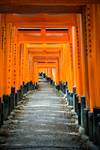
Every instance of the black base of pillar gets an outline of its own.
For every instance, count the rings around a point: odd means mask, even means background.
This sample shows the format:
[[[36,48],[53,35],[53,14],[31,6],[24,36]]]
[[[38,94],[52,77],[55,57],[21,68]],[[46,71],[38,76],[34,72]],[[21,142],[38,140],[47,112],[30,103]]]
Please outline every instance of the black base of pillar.
[[[21,89],[18,90],[19,96],[19,101],[21,101],[22,97],[22,93]]]
[[[84,110],[86,107],[86,98],[87,97],[84,96],[80,97],[81,101],[81,125],[83,128],[84,124]]]
[[[15,93],[15,106],[17,106],[18,102],[17,97],[17,93]]]
[[[75,105],[76,93],[73,93],[73,106],[75,112]]]
[[[74,108],[75,106],[75,111],[77,114],[78,116],[78,106],[79,100],[77,94],[75,94],[75,104]]]
[[[100,149],[100,123],[99,121],[97,128],[97,143],[99,146]]]
[[[78,124],[81,125],[81,103],[78,103],[78,113],[77,111],[78,117]]]
[[[68,90],[67,95],[67,99],[69,105],[70,102],[70,92]]]
[[[89,110],[88,115],[88,121],[89,133],[89,138],[92,142],[93,140],[93,112],[90,112]]]
[[[83,113],[84,117],[83,115],[84,119],[83,125],[85,132],[86,133],[84,134],[89,135],[89,130],[88,119],[88,115],[89,109],[85,108],[84,111],[84,115]]]
[[[69,96],[69,105],[72,106],[73,106],[73,93],[71,92]]]
[[[17,96],[17,104],[20,100],[19,91],[19,89],[16,94],[17,94],[16,98]]]
[[[10,112],[12,112],[12,111],[15,107],[15,94],[11,93],[13,94],[10,94]]]
[[[3,95],[3,119],[6,120],[7,120],[9,113],[9,108],[10,110],[9,105],[9,96],[7,95]]]
[[[100,108],[94,108],[93,113],[93,133],[94,143],[98,145],[99,145],[99,141],[100,141],[98,138],[100,137],[100,133],[98,133],[99,128],[100,116]]]
[[[0,128],[2,124],[3,126],[3,103],[1,101],[1,97],[0,100]]]
[[[3,115],[3,103],[1,103],[1,123],[0,124],[3,125],[4,118]]]

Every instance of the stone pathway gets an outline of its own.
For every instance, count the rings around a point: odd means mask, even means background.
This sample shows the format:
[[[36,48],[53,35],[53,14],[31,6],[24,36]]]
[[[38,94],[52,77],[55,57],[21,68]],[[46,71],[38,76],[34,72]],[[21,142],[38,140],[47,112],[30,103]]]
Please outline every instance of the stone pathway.
[[[71,108],[67,106],[66,102],[63,98],[63,97],[59,96],[55,89],[51,87],[48,83],[44,81],[40,81],[39,84],[40,87],[38,91],[33,91],[25,96],[24,97],[22,102],[16,109],[5,123],[0,130],[0,150],[53,150],[86,150],[86,146],[82,142],[78,133],[78,128],[77,121],[75,113],[71,110]]]

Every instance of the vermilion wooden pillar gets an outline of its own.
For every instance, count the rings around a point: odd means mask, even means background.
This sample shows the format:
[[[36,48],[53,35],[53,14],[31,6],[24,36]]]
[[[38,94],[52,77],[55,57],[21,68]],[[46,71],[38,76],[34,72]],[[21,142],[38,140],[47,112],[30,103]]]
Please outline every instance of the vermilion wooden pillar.
[[[11,90],[12,82],[12,72],[13,68],[12,63],[13,52],[12,45],[13,47],[12,42],[12,35],[13,33],[12,28],[12,24],[10,23],[11,24],[7,24],[6,30],[7,28],[6,39],[6,46],[5,55],[5,59],[6,73],[6,94],[10,94]]]
[[[86,25],[87,41],[87,51],[88,67],[88,77],[89,81],[88,79],[89,87],[89,106],[91,111],[92,111],[95,104],[95,100],[96,96],[95,98],[96,95],[94,87],[95,87],[95,78],[96,80],[95,76],[96,78],[95,73],[96,73],[95,70],[96,69],[95,66],[95,52],[94,47],[95,49],[94,44],[94,38],[92,32],[93,34],[93,24],[92,19],[93,15],[92,8],[93,10],[92,5],[87,5],[85,12],[86,10]]]
[[[67,45],[65,43],[63,46],[62,53],[63,57],[62,58],[62,72],[63,78],[63,82],[66,82],[67,78],[67,71],[66,73],[67,65]]]
[[[18,73],[17,66],[17,60],[18,62],[17,53],[17,43],[18,45],[17,40],[17,31],[15,26],[12,26],[12,85],[14,88],[15,86],[17,91],[17,82],[18,82],[17,79],[17,71]]]
[[[15,36],[16,30],[14,26],[10,23],[9,24],[6,20],[7,16],[8,15],[2,14],[1,22],[2,40],[1,47],[2,45],[2,57],[1,59],[2,63],[2,67],[1,65],[2,69],[2,94],[10,94],[11,90],[12,85],[13,86],[16,86],[16,59],[17,54],[15,53],[17,52],[16,45],[17,44],[16,41],[17,36]]]
[[[67,35],[68,33],[67,44],[67,53],[68,57],[67,55],[68,59],[67,57],[68,61],[68,64],[67,64],[69,75],[66,71],[67,74],[69,83],[68,82],[69,88],[69,90],[72,91],[73,90],[74,82],[74,76],[73,63],[73,55],[74,57],[73,52],[72,41],[73,43],[72,38],[72,28],[69,28],[68,32]],[[66,61],[67,61],[67,60],[66,59]]]
[[[83,9],[82,16],[80,16],[80,21],[81,19],[80,26],[81,40],[81,46],[82,50],[81,54],[82,66],[82,73],[83,87],[83,95],[87,96],[86,97],[86,105],[88,109],[90,106],[90,98],[89,87],[89,83],[88,68],[88,55],[87,40],[87,24],[86,15],[87,17],[86,13],[86,9]]]
[[[60,51],[59,62],[59,67],[58,65],[59,69],[59,81],[62,81],[62,47]]]
[[[57,59],[56,66],[56,84],[60,83],[59,82],[59,63]]]
[[[68,55],[67,60],[68,58],[68,65],[67,63],[68,71],[67,70],[68,78],[68,86],[70,91],[72,91],[73,87],[73,69],[71,63],[72,65],[72,50],[70,46],[70,43],[67,43],[67,47]]]
[[[72,48],[70,43],[71,43],[70,39],[69,38],[71,34],[68,33],[67,36],[67,40],[65,45],[64,43],[62,47],[63,47],[61,50],[61,54],[59,58],[60,68],[60,80],[64,82],[66,82],[67,81],[69,86],[69,90],[72,91],[73,87],[73,68],[72,64],[73,64],[72,52]]]
[[[21,51],[21,47],[19,43],[20,39],[19,38],[19,33],[17,29],[16,28],[15,26],[14,29],[14,40],[15,38],[14,43],[14,56],[15,54],[14,58],[14,62],[13,62],[15,67],[14,70],[16,69],[16,71],[14,71],[15,73],[14,72],[15,76],[15,83],[16,91],[19,89],[21,84],[22,84],[21,79],[21,71],[22,73],[21,66],[21,54],[22,56]]]
[[[96,4],[98,5],[94,5],[93,8],[94,19],[95,33],[95,38],[94,36],[95,40],[95,52],[96,60],[95,58],[96,64],[96,75],[95,73],[96,78],[96,82],[95,87],[96,93],[95,106],[100,108],[100,99],[99,101],[100,97],[100,4]]]
[[[87,107],[89,107],[92,112],[93,110],[93,108],[96,107],[100,107],[100,101],[98,100],[100,96],[100,81],[99,83],[100,75],[100,53],[99,49],[100,45],[99,38],[100,40],[100,32],[99,28],[100,24],[99,17],[100,19],[100,5],[92,4],[88,5],[83,10],[82,18],[83,38],[83,40],[82,58],[83,72],[83,92],[85,96],[86,94],[87,100]]]
[[[29,62],[28,57],[28,51],[25,43],[24,46],[24,63],[23,61],[24,65],[23,63],[24,67],[23,79],[25,82],[26,84],[28,81],[28,60]]]
[[[33,58],[32,54],[28,53],[28,81],[32,81],[33,79]]]
[[[82,67],[81,52],[81,41],[80,26],[80,19],[79,15],[76,15],[76,25],[77,26],[73,27],[73,52],[74,56],[73,54],[74,69],[74,82],[76,85],[77,94],[80,96],[83,95],[83,90],[82,75]]]
[[[67,46],[66,45],[68,44],[62,44],[61,51],[60,49],[59,63],[59,69],[60,77],[60,81],[65,82],[66,82],[67,78],[66,76],[67,72],[66,71],[68,66],[67,65],[67,57],[68,55],[67,50]]]
[[[23,65],[23,55],[24,51],[23,53],[24,49],[24,45],[22,44],[20,44],[19,47],[19,65],[18,63],[19,67],[19,71],[20,69],[19,74],[19,78],[18,76],[19,80],[19,86],[22,85],[23,81],[23,68],[24,70]]]
[[[89,85],[89,94],[90,110],[92,111],[94,107],[100,107],[100,101],[99,103],[98,99],[100,95],[99,93],[100,85],[97,83],[100,81],[99,78],[100,73],[99,64],[100,60],[99,62],[100,57],[99,48],[100,45],[98,41],[99,41],[100,37],[98,33],[100,32],[99,28],[97,27],[100,25],[100,21],[98,21],[100,15],[99,11],[100,9],[100,5],[92,4],[91,5],[87,5],[85,12],[86,12],[86,31],[87,35],[86,33],[87,39],[87,51],[88,67],[88,77],[89,81],[88,79]]]
[[[2,15],[0,13],[0,64],[1,68],[0,79],[0,97],[2,97],[3,91],[3,60],[4,56],[3,58],[4,53],[2,52],[4,52],[3,45],[4,47],[3,43],[4,39],[2,38],[4,38],[4,34],[3,25]]]
[[[37,61],[33,61],[33,78],[34,82],[38,82],[38,62]]]
[[[53,81],[57,82],[56,81],[56,68],[54,66],[52,69],[52,77]]]
[[[20,77],[19,75],[20,81],[20,86],[22,83],[23,82],[27,83],[28,81],[28,51],[25,44],[20,44],[20,61],[19,66],[20,64],[19,68],[21,69],[20,72]]]
[[[1,31],[0,34],[0,66],[2,66],[2,62],[1,57],[2,59],[2,52],[1,54],[2,50],[1,44],[2,38],[1,40],[2,35],[1,37]],[[1,86],[2,88],[2,83],[1,78],[2,80],[2,74],[0,74],[0,98],[2,94],[2,89]],[[1,29],[1,13],[0,15],[0,31]]]

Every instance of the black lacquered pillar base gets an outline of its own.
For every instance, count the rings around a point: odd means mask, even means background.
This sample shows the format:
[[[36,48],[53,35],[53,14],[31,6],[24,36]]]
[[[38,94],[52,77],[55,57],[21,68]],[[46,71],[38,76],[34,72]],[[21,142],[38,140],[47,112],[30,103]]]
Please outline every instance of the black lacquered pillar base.
[[[88,132],[89,138],[92,142],[93,140],[93,112],[90,112],[89,110],[88,115],[88,124],[89,130]]]

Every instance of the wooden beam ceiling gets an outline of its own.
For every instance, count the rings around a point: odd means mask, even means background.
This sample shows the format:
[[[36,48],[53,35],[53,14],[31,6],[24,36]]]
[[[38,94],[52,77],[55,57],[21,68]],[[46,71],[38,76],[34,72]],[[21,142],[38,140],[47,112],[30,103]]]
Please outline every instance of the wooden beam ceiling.
[[[100,1],[98,0],[46,0],[48,1],[42,0],[18,0],[20,1],[16,0],[2,0],[4,1],[0,1],[0,12],[3,13],[18,13],[23,14],[27,13],[25,14],[38,13],[70,13],[74,12],[77,13],[81,13],[82,9],[83,6],[90,3],[90,4],[93,3],[99,3]]]

